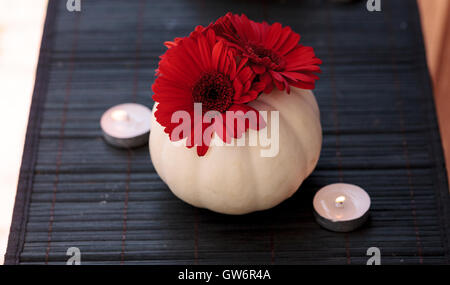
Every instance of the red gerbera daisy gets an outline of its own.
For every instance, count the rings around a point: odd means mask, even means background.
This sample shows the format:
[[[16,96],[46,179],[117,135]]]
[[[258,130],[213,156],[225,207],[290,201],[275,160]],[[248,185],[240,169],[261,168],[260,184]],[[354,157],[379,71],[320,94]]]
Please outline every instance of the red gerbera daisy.
[[[228,41],[230,45],[237,49],[242,56],[249,58],[249,64],[255,73],[260,76],[260,80],[266,84],[264,92],[269,93],[273,87],[273,83],[281,90],[286,89],[289,94],[289,85],[305,89],[314,89],[316,80],[319,78],[315,73],[320,73],[320,68],[318,65],[322,63],[320,59],[316,57],[313,48],[304,46],[299,43],[300,35],[292,31],[290,27],[284,27],[279,23],[275,23],[269,26],[266,22],[258,23],[250,20],[244,15],[239,16],[229,13],[214,24],[222,27],[214,27],[214,30],[221,31],[219,35],[223,37]]]
[[[159,75],[152,87],[154,92],[153,99],[158,103],[155,115],[157,121],[164,127],[164,131],[169,134],[171,140],[176,141],[187,137],[187,147],[197,146],[197,154],[201,156],[205,155],[208,149],[212,134],[204,136],[205,130],[212,126],[224,142],[230,142],[231,137],[238,138],[249,128],[257,130],[265,127],[265,121],[261,118],[256,110],[244,104],[255,99],[265,86],[261,83],[254,83],[255,74],[247,64],[247,59],[243,58],[237,63],[235,50],[226,46],[223,41],[218,38],[213,29],[209,29],[203,33],[197,33],[193,36],[183,39],[182,45],[174,44],[161,59],[158,72]],[[178,111],[183,111],[189,114],[191,118],[200,115],[202,120],[198,121],[191,120],[190,133],[182,132],[180,137],[173,136],[173,131],[180,124],[172,122],[173,114]],[[233,117],[237,122],[233,122],[234,129],[229,127],[226,116],[227,111],[242,111],[241,115],[250,112],[255,112],[256,120],[252,122],[243,116]],[[218,115],[208,120],[203,120],[209,111],[216,111]],[[194,103],[202,103],[201,115],[194,107]]]
[[[195,27],[194,31],[191,32],[189,36],[190,37],[178,37],[173,40],[174,41],[168,41],[164,42],[164,45],[168,48],[170,48],[176,46],[184,39],[188,38],[192,38],[196,37],[199,33],[202,33],[205,29],[206,28],[201,25],[199,25]]]
[[[230,20],[229,17],[231,13],[226,14],[228,15],[223,16],[218,19],[214,23],[210,23],[206,28],[201,25],[196,26],[194,30],[190,33],[189,37],[177,37],[172,41],[168,41],[164,42],[165,46],[169,48],[179,45],[184,39],[189,38],[193,38],[200,34],[205,32],[210,29],[214,30],[216,36],[221,37],[222,35],[231,34],[235,32]]]

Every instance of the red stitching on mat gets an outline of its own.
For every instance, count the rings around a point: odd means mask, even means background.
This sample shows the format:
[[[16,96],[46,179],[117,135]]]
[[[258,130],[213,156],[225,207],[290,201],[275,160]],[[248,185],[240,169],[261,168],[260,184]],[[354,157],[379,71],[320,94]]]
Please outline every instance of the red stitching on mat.
[[[275,263],[275,245],[274,234],[275,233],[271,232],[270,239],[271,256],[271,264],[274,265]]]
[[[198,263],[198,223],[199,225],[198,220],[198,211],[200,210],[196,209],[195,208],[194,219],[195,220],[194,227],[194,264],[197,265]]]
[[[346,257],[346,261],[349,266],[351,263],[350,246],[350,241],[349,236],[346,232],[345,235],[345,241]]]
[[[125,258],[125,245],[127,230],[127,213],[128,209],[129,193],[129,189],[131,169],[131,161],[132,153],[130,149],[128,149],[127,152],[127,171],[125,185],[125,197],[123,215],[123,222],[122,235],[121,256],[121,264],[124,264]]]
[[[332,31],[330,30],[331,22],[330,8],[327,5],[327,28],[328,42],[327,40],[328,53],[330,57],[330,84],[332,88],[332,101],[333,119],[334,125],[336,132],[336,155],[338,170],[339,181],[342,183],[343,181],[342,160],[340,146],[340,126],[337,103],[337,89],[335,76],[334,61],[334,52],[332,47],[330,43],[334,43],[334,39],[332,35]],[[349,235],[345,232],[345,241],[346,263],[351,265],[351,258],[349,246]]]
[[[413,217],[413,224],[416,237],[416,241],[417,251],[419,258],[420,265],[421,264],[423,264],[422,247],[421,240],[419,230],[417,219],[416,208],[415,196],[413,188],[412,176],[410,162],[407,142],[405,138],[403,138],[403,143],[402,143],[404,150],[404,154],[406,163],[409,189],[411,209],[411,213]],[[404,129],[403,112],[401,112],[402,129],[403,135],[404,137]]]
[[[132,99],[135,103],[137,99],[138,85],[139,65],[140,56],[141,52],[142,40],[142,23],[144,15],[145,5],[145,0],[141,0],[139,4],[139,7],[137,23],[137,35],[136,44],[135,55],[134,74],[133,91],[133,95]]]
[[[393,79],[396,91],[397,101],[398,99],[397,109],[400,116],[400,126],[402,135],[402,139],[403,155],[405,160],[409,191],[411,208],[411,214],[413,218],[413,226],[415,231],[417,252],[419,259],[419,263],[422,264],[423,262],[422,251],[422,247],[418,224],[417,220],[415,196],[413,188],[412,176],[411,167],[409,156],[408,145],[405,134],[406,134],[404,117],[403,102],[402,98],[399,93],[399,80],[397,72],[398,68],[397,66],[395,57],[393,52],[391,54],[391,59],[394,72]],[[385,9],[388,10],[384,13],[386,19],[389,24],[389,39],[391,47],[391,51],[393,51],[394,44],[394,39],[393,30],[390,9]],[[386,6],[389,7],[388,3]]]
[[[137,100],[138,85],[139,65],[140,56],[142,41],[142,22],[144,14],[145,6],[145,1],[141,0],[139,3],[138,12],[137,25],[136,29],[137,31],[136,46],[135,53],[134,76],[133,83],[132,102],[136,102]],[[127,158],[127,174],[125,186],[126,190],[125,193],[125,197],[123,215],[122,243],[121,246],[121,257],[120,264],[124,265],[125,257],[125,249],[127,233],[127,223],[128,209],[129,193],[129,189],[131,170],[131,161],[132,153],[130,149],[128,149]]]
[[[64,135],[65,125],[67,121],[67,113],[69,100],[71,93],[71,89],[72,83],[73,73],[75,66],[75,58],[76,50],[78,43],[78,37],[80,18],[80,13],[76,13],[75,23],[74,27],[73,38],[69,63],[69,72],[66,83],[62,119],[59,131],[55,173],[55,177],[53,185],[53,190],[49,221],[48,231],[47,246],[45,254],[45,264],[48,264],[51,247],[53,228],[56,197],[59,181],[59,173],[61,164],[62,154],[64,143]]]

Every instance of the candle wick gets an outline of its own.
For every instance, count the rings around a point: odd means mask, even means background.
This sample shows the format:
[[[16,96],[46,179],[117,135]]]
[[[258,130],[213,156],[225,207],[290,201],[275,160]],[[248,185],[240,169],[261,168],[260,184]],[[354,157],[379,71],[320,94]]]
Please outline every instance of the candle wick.
[[[346,199],[346,197],[344,196],[340,196],[336,198],[335,203],[336,207],[340,208],[344,207],[344,203]]]
[[[116,110],[112,112],[111,116],[113,120],[118,121],[129,121],[130,119],[130,117],[127,111],[123,110]]]

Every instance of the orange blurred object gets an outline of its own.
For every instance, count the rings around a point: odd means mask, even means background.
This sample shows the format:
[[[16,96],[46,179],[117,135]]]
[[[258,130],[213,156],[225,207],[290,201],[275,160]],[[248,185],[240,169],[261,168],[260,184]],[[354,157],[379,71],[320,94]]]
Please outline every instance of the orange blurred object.
[[[418,0],[422,21],[422,25],[427,53],[427,59],[434,86],[434,93],[439,124],[446,161],[447,169],[447,176],[450,177],[450,98],[449,94],[450,90],[450,0]]]

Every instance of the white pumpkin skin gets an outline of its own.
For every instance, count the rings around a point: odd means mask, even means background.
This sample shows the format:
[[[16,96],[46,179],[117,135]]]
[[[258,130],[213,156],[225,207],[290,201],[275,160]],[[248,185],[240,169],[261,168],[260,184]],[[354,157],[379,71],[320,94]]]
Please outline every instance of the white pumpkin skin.
[[[312,91],[292,87],[289,95],[283,91],[275,90],[269,94],[263,94],[256,100],[247,104],[260,111],[279,111],[279,154],[273,157],[262,157],[260,150],[269,147],[250,146],[211,146],[205,156],[198,157],[195,148],[189,149],[183,146],[176,146],[163,131],[163,127],[153,117],[150,138],[150,153],[153,164],[157,172],[175,195],[184,201],[197,207],[206,208],[219,213],[239,215],[272,208],[293,195],[307,176],[311,174],[319,159],[322,142],[322,131],[320,121],[320,112]],[[272,135],[270,114],[267,123],[269,139]],[[257,132],[250,129],[246,132]],[[152,111],[155,112],[156,103]]]

